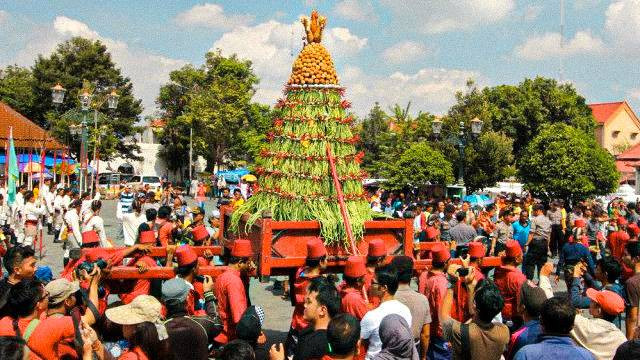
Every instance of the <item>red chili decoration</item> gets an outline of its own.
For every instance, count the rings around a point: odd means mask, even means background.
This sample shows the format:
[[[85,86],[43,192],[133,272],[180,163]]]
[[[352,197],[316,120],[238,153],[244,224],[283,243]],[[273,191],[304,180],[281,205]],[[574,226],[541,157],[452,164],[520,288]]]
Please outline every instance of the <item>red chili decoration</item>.
[[[346,100],[342,100],[342,103],[341,101],[340,105],[343,109],[347,109],[351,107],[351,103],[350,102]]]

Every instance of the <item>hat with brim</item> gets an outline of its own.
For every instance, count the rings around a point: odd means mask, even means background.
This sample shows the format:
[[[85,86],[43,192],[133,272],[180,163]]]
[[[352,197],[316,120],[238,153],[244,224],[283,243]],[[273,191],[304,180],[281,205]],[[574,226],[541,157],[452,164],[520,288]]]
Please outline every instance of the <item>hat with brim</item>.
[[[138,295],[131,303],[106,310],[105,315],[111,322],[122,325],[134,325],[145,322],[157,322],[161,317],[162,304],[154,297],[149,295]]]
[[[59,304],[65,300],[80,289],[80,286],[78,282],[72,282],[64,278],[60,278],[52,281],[47,284],[45,288],[49,295],[49,303],[54,305]]]

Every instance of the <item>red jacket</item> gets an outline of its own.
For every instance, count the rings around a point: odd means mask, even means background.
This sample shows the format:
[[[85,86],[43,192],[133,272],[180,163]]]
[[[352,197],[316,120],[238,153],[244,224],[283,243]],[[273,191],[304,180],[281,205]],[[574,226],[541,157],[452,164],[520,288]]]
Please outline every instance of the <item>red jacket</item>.
[[[122,293],[118,295],[124,304],[128,304],[139,295],[149,295],[151,287],[151,279],[139,279],[135,281],[135,282],[131,291],[127,293]],[[138,258],[133,258],[128,262],[127,266],[134,266],[140,263],[144,263],[149,268],[158,266],[157,265],[156,261],[150,257],[145,255]]]
[[[431,313],[432,321],[430,325],[430,333],[434,336],[442,337],[443,333],[439,319],[439,310],[442,306],[447,291],[448,281],[447,277],[445,273],[435,273],[430,271],[422,274],[420,278],[423,283],[421,287],[422,289],[420,292],[426,296],[429,303]]]
[[[363,296],[361,291],[353,288],[348,287],[344,287],[340,292],[342,297],[341,304],[341,312],[351,314],[359,320],[361,320],[367,312],[368,308],[367,303]]]
[[[627,243],[630,239],[630,237],[627,232],[622,230],[618,230],[609,234],[608,239],[608,244],[611,251],[612,256],[619,261],[621,260],[624,254],[624,250]]]
[[[468,300],[468,291],[464,283],[464,279],[458,279],[454,293],[453,304],[451,312],[451,317],[463,323],[464,323],[471,318],[469,313]],[[478,282],[483,279],[484,279],[484,275],[482,274],[481,270],[475,267],[471,267],[470,270],[475,272],[475,278]]]
[[[516,316],[517,307],[520,295],[520,290],[523,283],[526,282],[526,276],[518,269],[501,266],[495,269],[494,281],[501,293],[504,299],[504,306],[502,312],[503,319],[510,320],[515,314]]]
[[[218,343],[225,344],[229,341],[234,339],[235,335],[235,329],[236,325],[240,320],[242,315],[248,307],[244,284],[241,278],[239,270],[229,268],[217,278],[214,285],[214,292],[218,301],[218,309],[220,318],[223,324],[223,330],[215,339]]]

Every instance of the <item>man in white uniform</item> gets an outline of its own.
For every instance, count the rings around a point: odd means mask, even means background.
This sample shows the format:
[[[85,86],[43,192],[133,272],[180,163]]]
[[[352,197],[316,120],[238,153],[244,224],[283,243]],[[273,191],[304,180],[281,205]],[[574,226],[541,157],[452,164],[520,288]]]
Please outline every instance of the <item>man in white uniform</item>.
[[[80,216],[81,200],[74,200],[69,206],[69,208],[64,216],[64,222],[67,228],[66,234],[67,236],[66,240],[64,240],[66,244],[66,248],[64,252],[63,259],[65,266],[69,259],[69,253],[71,249],[76,249],[81,247],[82,241],[81,231],[80,224]],[[62,230],[60,234],[64,233]]]

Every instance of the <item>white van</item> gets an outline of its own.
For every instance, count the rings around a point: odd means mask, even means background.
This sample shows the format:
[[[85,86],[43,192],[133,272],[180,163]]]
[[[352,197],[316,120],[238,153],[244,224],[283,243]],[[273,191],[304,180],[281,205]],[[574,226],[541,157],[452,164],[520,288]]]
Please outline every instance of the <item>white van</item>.
[[[153,175],[134,175],[128,180],[127,185],[131,185],[135,189],[142,189],[148,184],[150,190],[156,192],[161,190],[161,181],[159,176]]]

